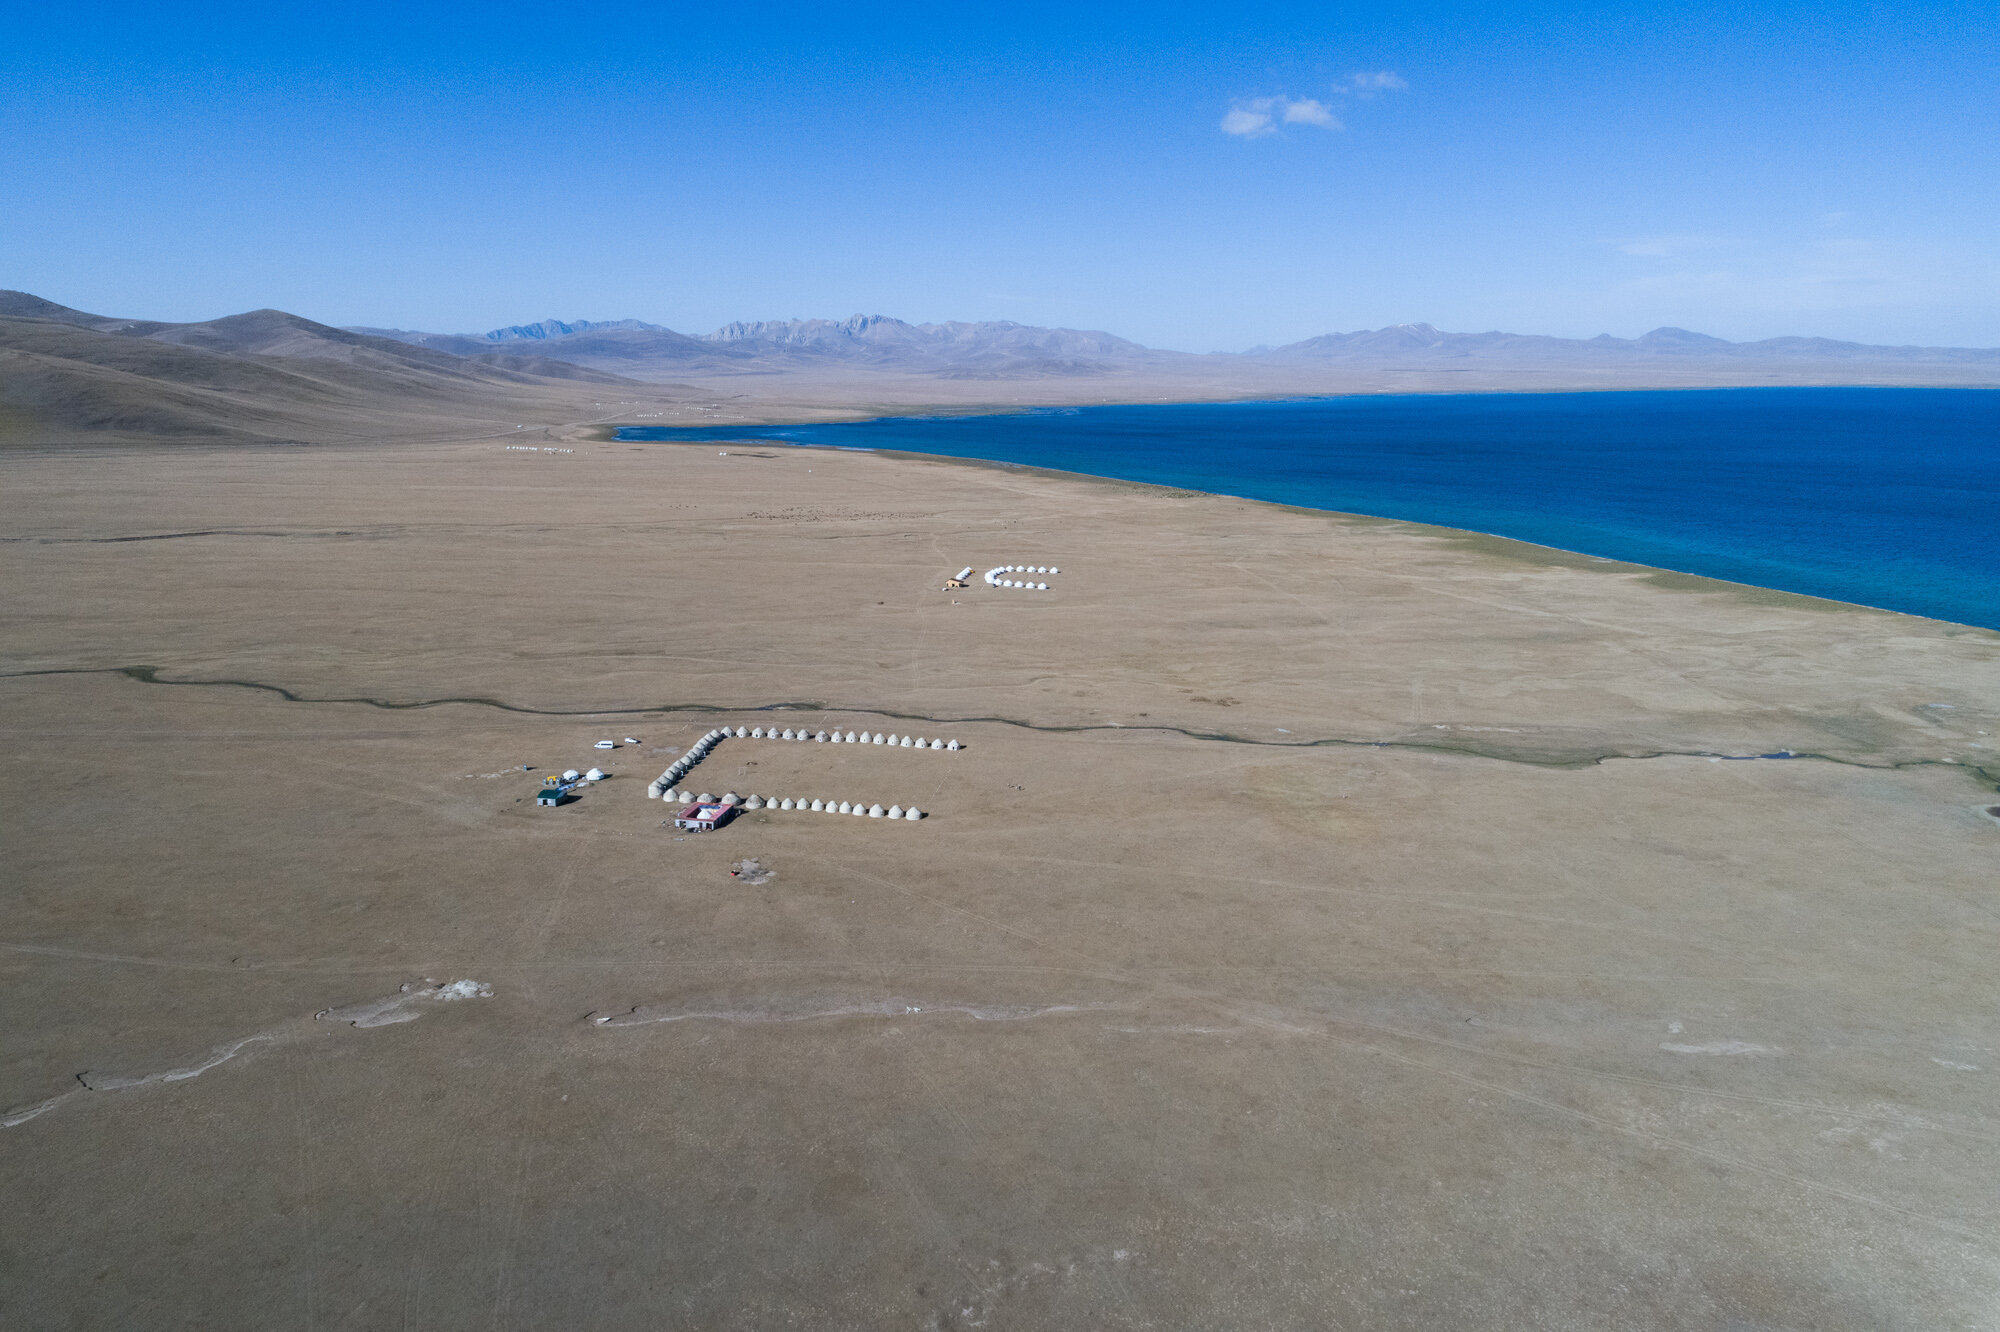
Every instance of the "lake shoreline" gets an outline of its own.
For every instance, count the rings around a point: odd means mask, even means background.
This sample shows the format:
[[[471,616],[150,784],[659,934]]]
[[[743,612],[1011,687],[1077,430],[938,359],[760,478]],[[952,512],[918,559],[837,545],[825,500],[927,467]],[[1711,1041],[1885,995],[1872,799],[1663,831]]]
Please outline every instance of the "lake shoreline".
[[[2000,505],[2000,464],[1982,444],[1984,430],[2000,430],[2000,399],[1977,389],[1680,389],[1599,394],[1409,395],[1290,398],[1251,403],[1025,408],[1003,414],[899,416],[798,425],[604,428],[603,435],[627,442],[751,442],[870,449],[1109,479],[1464,531],[1726,584],[2000,630],[2000,595],[1984,572],[1983,495]]]

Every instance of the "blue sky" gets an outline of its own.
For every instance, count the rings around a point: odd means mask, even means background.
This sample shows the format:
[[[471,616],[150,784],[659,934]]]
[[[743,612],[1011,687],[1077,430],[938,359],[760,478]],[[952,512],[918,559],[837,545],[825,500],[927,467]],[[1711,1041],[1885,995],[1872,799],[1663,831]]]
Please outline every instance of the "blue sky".
[[[1872,341],[2000,346],[2000,28],[1989,5],[1521,5],[989,6],[569,6],[498,3],[316,6],[17,4],[0,56],[0,283],[101,312],[191,320],[270,304],[327,321],[463,331],[540,318],[643,318],[695,332],[735,319],[884,313],[914,320],[995,318],[1108,329],[1153,345],[1208,351],[1406,321],[1582,336],[1675,324],[1739,338],[1803,332]]]

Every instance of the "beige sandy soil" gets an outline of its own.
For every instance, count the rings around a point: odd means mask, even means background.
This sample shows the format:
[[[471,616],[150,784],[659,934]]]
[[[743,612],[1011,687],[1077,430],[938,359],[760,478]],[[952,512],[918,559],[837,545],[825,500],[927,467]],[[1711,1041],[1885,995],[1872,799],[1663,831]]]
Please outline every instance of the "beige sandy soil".
[[[0,477],[5,818],[0,1324],[12,1328],[1990,1328],[2000,1305],[1999,823],[2000,634],[1713,584],[1430,529],[996,468],[816,451],[577,442],[571,454],[506,452],[501,441],[372,449],[15,454]],[[642,790],[678,750],[720,721],[956,736],[962,752],[732,740],[689,778],[702,790],[920,804],[921,824],[776,810],[678,837]],[[939,591],[946,574],[1005,563],[1060,565],[1051,592]],[[559,810],[530,803],[542,773],[599,762],[612,778]]]

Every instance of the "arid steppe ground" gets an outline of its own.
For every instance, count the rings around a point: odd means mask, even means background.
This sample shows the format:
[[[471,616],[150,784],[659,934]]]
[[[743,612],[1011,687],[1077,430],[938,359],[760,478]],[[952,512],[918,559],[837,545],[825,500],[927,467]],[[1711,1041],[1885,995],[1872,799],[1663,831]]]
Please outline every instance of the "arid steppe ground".
[[[573,431],[563,454],[509,450],[505,439],[331,448],[20,449],[0,459],[0,730],[7,742],[0,946],[0,1324],[10,1328],[1985,1328],[2000,1324],[2000,983],[2000,634],[1698,580],[1434,529],[1002,468],[812,449],[607,443]],[[961,752],[731,740],[689,778],[704,790],[920,804],[923,823],[767,810],[710,835],[675,835],[643,788],[692,739],[721,722],[955,736]],[[1015,562],[1061,566],[1049,592],[939,590],[947,574]],[[600,762],[612,777],[557,810],[532,805],[542,774]]]

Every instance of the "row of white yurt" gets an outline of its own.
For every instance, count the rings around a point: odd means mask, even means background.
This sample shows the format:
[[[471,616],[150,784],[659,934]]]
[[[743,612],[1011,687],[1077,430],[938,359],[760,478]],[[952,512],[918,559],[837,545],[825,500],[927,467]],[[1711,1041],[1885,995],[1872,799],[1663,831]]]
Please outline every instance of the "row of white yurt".
[[[956,741],[880,733],[861,733],[849,732],[844,735],[835,731],[830,738],[833,742],[878,744],[909,748],[949,749],[956,750],[961,746]]]
[[[825,731],[810,735],[804,730],[768,730],[760,727],[746,733],[753,738],[768,738],[801,741],[808,739],[836,743],[861,743],[923,749],[956,750],[961,747],[957,741],[882,733]],[[705,755],[709,742],[706,737],[688,751],[686,755],[669,768],[669,774],[677,767],[683,772]],[[725,728],[720,734],[726,737],[731,733]],[[746,734],[741,727],[735,734]]]
[[[821,799],[789,798],[768,798],[754,793],[740,803],[746,811],[769,809],[828,812],[912,821],[920,820],[927,816],[914,805],[906,808],[893,804],[886,809],[878,803],[842,802]],[[697,798],[687,793],[676,794],[669,790],[667,799],[711,801],[712,797],[705,794]],[[737,803],[737,797],[732,793],[723,797],[722,804]]]

